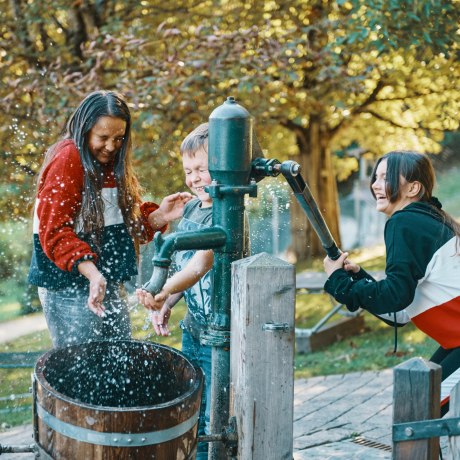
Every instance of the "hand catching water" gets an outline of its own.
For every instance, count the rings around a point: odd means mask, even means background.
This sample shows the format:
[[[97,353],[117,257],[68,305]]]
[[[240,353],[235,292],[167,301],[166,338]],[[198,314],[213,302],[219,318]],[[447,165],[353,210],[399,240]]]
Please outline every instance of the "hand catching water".
[[[151,322],[156,334],[160,336],[169,336],[170,332],[168,324],[171,313],[171,310],[165,303],[160,311],[151,311],[150,316]]]

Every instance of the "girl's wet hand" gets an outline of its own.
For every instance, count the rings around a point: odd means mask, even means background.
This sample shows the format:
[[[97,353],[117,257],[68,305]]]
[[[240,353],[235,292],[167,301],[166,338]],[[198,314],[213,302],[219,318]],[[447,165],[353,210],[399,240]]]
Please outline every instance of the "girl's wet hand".
[[[89,296],[87,304],[89,309],[99,317],[106,317],[105,308],[103,302],[106,292],[107,281],[102,274],[97,275],[99,276],[95,276],[90,279]]]

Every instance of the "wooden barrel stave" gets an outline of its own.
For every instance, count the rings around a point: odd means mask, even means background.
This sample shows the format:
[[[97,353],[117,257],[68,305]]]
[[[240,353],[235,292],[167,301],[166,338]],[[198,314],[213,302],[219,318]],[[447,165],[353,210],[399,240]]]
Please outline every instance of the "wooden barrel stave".
[[[126,459],[153,458],[158,460],[183,459],[193,458],[197,435],[197,420],[200,407],[203,378],[200,369],[190,365],[186,360],[176,366],[175,372],[176,378],[191,382],[185,396],[153,406],[125,407],[104,407],[77,401],[58,392],[46,381],[46,362],[39,361],[36,366],[34,403],[38,414],[36,421],[36,442],[49,454],[54,458],[67,460],[84,458],[99,459]],[[97,441],[87,442],[83,440],[88,435]],[[121,442],[128,445],[121,447],[114,445]],[[109,445],[102,445],[98,443],[102,439],[102,443]],[[176,357],[172,353],[169,358]],[[162,354],[167,352],[162,348]]]

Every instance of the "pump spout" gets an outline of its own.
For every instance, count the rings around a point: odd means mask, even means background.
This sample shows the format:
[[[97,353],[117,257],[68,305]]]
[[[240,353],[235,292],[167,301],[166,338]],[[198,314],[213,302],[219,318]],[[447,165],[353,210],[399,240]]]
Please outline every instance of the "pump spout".
[[[150,280],[142,286],[142,289],[150,293],[154,296],[159,293],[165,284],[168,277],[168,268],[164,267],[154,266],[152,274]]]
[[[224,246],[227,240],[227,234],[221,227],[212,227],[196,231],[186,232],[178,232],[170,234],[165,237],[159,231],[155,235],[154,240],[155,254],[153,258],[153,265],[154,267],[152,275],[149,281],[143,285],[142,289],[154,295],[160,292],[166,282],[168,275],[168,270],[172,261],[172,255],[176,250],[193,249],[212,249]]]

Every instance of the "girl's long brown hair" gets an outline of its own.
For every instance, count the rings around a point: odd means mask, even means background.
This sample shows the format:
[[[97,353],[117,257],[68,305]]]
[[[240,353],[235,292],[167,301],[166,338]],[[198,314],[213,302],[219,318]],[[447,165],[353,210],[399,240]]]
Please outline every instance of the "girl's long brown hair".
[[[101,193],[103,184],[100,164],[94,158],[89,150],[88,141],[89,132],[101,117],[107,116],[119,118],[126,122],[126,129],[122,145],[115,157],[114,164],[114,174],[118,189],[118,203],[122,213],[123,219],[128,228],[137,249],[140,240],[143,236],[143,231],[140,213],[140,206],[142,190],[133,172],[132,163],[131,122],[131,115],[123,96],[113,91],[97,91],[90,94],[83,100],[67,122],[62,139],[72,139],[79,151],[84,171],[84,185],[81,208],[79,216],[85,234],[90,234],[98,248],[104,224],[104,205]],[[37,192],[41,182],[43,172],[57,153],[57,142],[47,152],[37,180]]]

